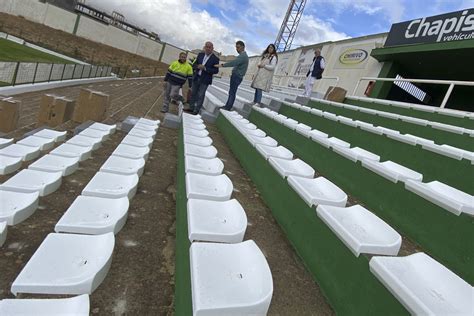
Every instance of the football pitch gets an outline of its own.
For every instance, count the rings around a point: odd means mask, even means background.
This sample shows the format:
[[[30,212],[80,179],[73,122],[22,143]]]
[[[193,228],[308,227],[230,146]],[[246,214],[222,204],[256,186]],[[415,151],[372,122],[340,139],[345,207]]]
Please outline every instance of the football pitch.
[[[29,62],[52,63],[72,63],[72,62],[34,49],[5,39],[0,39],[0,62]]]

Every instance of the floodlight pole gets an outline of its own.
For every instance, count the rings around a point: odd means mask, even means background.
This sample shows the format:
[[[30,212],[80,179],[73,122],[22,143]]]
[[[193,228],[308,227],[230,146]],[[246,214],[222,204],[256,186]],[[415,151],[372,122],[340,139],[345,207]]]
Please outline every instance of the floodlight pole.
[[[275,45],[277,52],[283,52],[287,50],[291,49],[292,42],[300,21],[307,0],[299,0],[301,1],[294,0],[290,0],[289,6],[277,37],[275,43]]]

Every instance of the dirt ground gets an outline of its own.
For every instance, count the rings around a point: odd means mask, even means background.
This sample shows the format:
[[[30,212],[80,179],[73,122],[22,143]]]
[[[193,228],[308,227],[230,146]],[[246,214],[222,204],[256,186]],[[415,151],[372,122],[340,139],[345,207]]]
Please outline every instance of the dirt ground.
[[[175,235],[175,203],[177,160],[177,130],[160,127],[138,186],[137,194],[131,201],[126,225],[116,236],[112,265],[105,280],[91,296],[91,315],[173,315]],[[208,129],[225,167],[225,172],[232,180],[235,190],[234,194],[246,211],[249,223],[245,239],[254,239],[268,259],[274,282],[274,292],[269,315],[330,315],[334,314],[320,290],[304,267],[266,206],[252,182],[233,155],[215,126],[207,124]],[[40,198],[40,208],[30,217],[20,224],[8,227],[8,237],[0,252],[0,299],[15,297],[10,292],[11,284],[46,236],[54,231],[55,224],[126,134],[118,130],[88,160],[81,162],[79,170],[64,179],[60,189],[48,196]],[[162,120],[164,115],[160,112],[162,100],[162,84],[160,79],[143,79],[103,82],[86,86],[111,94],[111,105],[104,123],[117,123],[130,115]],[[25,133],[35,128],[40,98],[44,91],[15,96],[23,102],[19,128],[6,136],[18,139]],[[80,86],[55,89],[48,92],[75,98],[79,95]],[[67,122],[56,129],[68,131],[69,139],[78,123]],[[19,298],[35,298],[44,296],[21,294]],[[13,175],[0,176],[1,184]]]

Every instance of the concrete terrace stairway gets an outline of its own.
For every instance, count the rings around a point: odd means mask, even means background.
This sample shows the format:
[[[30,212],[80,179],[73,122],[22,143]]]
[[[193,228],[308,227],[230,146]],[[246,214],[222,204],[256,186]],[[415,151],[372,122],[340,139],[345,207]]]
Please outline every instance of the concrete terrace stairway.
[[[467,152],[457,160],[448,155],[420,148],[424,144],[430,144],[430,139],[412,137],[414,145],[384,136],[385,131],[342,116],[292,103],[282,102],[283,115],[254,107],[249,117],[250,121],[242,120],[242,124],[250,124],[263,129],[260,136],[269,137],[278,142],[261,145],[252,144],[253,136],[242,133],[248,130],[235,123],[234,112],[222,112],[217,121],[218,126],[236,155],[259,188],[275,215],[311,271],[316,275],[331,303],[338,313],[346,309],[345,301],[353,307],[355,302],[366,302],[374,308],[374,297],[351,297],[333,286],[337,273],[333,272],[330,277],[327,270],[323,273],[318,266],[328,264],[331,260],[325,260],[316,264],[312,255],[315,249],[306,256],[303,244],[296,242],[301,234],[301,229],[293,233],[284,214],[285,205],[293,209],[304,209],[303,205],[294,198],[290,199],[287,192],[275,190],[276,178],[268,179],[269,170],[259,163],[258,156],[275,160],[271,155],[282,156],[283,160],[292,158],[291,149],[301,159],[309,158],[309,165],[327,175],[367,205],[374,207],[373,211],[421,245],[430,256],[423,254],[426,259],[414,262],[412,279],[426,267],[433,267],[446,282],[445,286],[464,294],[459,298],[444,296],[452,305],[444,305],[441,300],[432,300],[423,296],[422,291],[429,290],[444,292],[442,282],[417,284],[418,288],[408,284],[409,292],[399,292],[397,282],[408,282],[405,277],[388,278],[391,262],[387,260],[387,266],[378,265],[378,257],[362,259],[364,273],[370,280],[368,287],[382,284],[387,290],[377,292],[384,297],[376,300],[389,300],[390,294],[381,294],[388,290],[409,312],[423,311],[433,313],[474,312],[468,302],[473,280],[469,269],[459,258],[473,255],[472,247],[461,240],[473,239],[472,231],[469,227],[470,206],[474,200],[472,195],[472,185],[462,180],[462,172],[455,175],[448,175],[447,167],[437,171],[445,162],[464,168],[464,175],[473,173],[470,156]],[[350,246],[351,234],[345,235],[336,231],[344,227],[337,223],[338,207],[321,207],[315,213],[353,253],[356,248]],[[404,163],[412,158],[407,153],[408,147],[413,152],[420,151],[420,155],[433,155],[433,159],[427,159],[428,167],[409,170]],[[359,140],[358,132],[380,140],[372,147],[373,141]],[[346,220],[364,223],[370,219],[358,215],[354,208],[353,219]],[[392,303],[379,306],[381,310],[394,312],[398,307]],[[411,265],[413,255],[399,258],[400,265]],[[299,195],[310,208],[313,204],[310,197],[302,191]],[[400,145],[404,149],[397,154],[395,150],[391,151],[386,143]],[[429,181],[436,178],[448,180],[452,186]],[[456,231],[455,235],[440,236],[436,231]],[[435,195],[448,189],[454,191],[443,198]],[[274,170],[275,175],[286,176],[285,172]],[[361,313],[367,313],[366,306],[359,306]],[[357,187],[357,179],[362,179],[362,187]],[[418,120],[406,119],[406,123],[412,124]],[[452,133],[456,128],[450,128],[442,132]],[[392,157],[397,157],[396,163],[387,161]],[[305,236],[306,244],[311,233],[307,231]],[[318,117],[318,124],[308,118]],[[349,266],[348,271],[354,272],[355,266]],[[267,190],[265,184],[271,184],[272,190]],[[284,194],[285,200],[275,197]],[[347,142],[347,136],[356,132]],[[399,159],[405,153],[408,159]],[[340,127],[345,131],[335,133]],[[419,167],[422,163],[408,165]],[[403,209],[412,209],[407,214]],[[336,261],[341,262],[342,254]],[[430,233],[431,238],[423,238]],[[382,202],[383,210],[379,209]],[[325,233],[326,238],[332,239]],[[350,166],[355,163],[356,168]],[[389,185],[392,180],[395,184]]]

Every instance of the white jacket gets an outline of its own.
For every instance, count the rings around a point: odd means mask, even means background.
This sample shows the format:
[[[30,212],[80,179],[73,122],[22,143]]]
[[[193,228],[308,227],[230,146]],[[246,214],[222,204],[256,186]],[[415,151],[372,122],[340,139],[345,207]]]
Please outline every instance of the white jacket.
[[[266,92],[270,91],[270,88],[272,83],[274,71],[276,67],[278,61],[276,56],[265,55],[258,64],[264,67],[259,68],[257,72],[252,81],[251,87],[255,89],[260,89]]]

